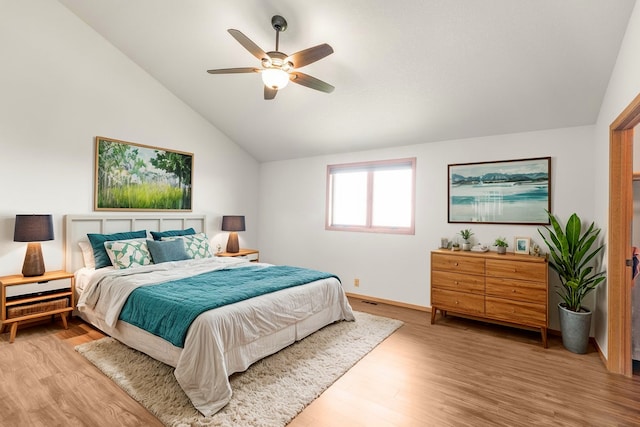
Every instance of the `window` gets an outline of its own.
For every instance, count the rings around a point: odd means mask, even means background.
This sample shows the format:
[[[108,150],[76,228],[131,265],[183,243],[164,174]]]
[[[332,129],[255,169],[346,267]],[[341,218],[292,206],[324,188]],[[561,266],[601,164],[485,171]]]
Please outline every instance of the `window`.
[[[333,230],[378,232],[404,234],[414,234],[414,216],[415,170],[416,158],[334,165],[327,166],[327,210],[326,229]]]

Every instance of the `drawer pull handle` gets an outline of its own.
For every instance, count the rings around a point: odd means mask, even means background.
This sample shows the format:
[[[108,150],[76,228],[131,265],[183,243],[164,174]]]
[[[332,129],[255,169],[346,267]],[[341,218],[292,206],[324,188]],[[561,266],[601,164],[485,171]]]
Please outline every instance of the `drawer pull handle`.
[[[458,262],[454,262],[454,266],[458,266],[459,265]]]
[[[513,289],[512,292],[515,293],[516,293],[516,289]]]
[[[455,285],[459,285],[459,282],[457,281],[454,282]]]
[[[457,301],[456,299],[455,304],[458,305],[459,303],[458,299]]]

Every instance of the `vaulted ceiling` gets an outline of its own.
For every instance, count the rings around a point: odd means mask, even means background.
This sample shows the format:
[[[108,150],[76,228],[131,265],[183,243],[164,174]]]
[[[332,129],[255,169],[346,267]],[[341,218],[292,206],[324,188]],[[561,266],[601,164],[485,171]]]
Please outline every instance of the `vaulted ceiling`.
[[[594,124],[635,0],[629,0],[371,0],[324,0],[320,1],[270,0],[114,0],[106,1],[58,0],[184,102],[260,161],[268,161],[464,138]],[[207,75],[208,68],[259,67],[259,62],[226,31],[237,28],[265,51],[275,50],[275,35],[270,18],[278,13],[288,20],[288,29],[280,35],[280,51],[290,54],[325,42],[336,52],[300,70],[335,86],[331,95],[291,83],[272,100],[263,100],[263,85],[259,74]]]

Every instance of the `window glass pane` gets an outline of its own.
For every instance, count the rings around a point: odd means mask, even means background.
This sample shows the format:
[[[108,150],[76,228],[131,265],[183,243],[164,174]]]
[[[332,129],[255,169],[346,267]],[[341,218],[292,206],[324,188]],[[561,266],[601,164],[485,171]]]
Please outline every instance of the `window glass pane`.
[[[411,227],[412,191],[412,171],[410,167],[403,170],[401,169],[378,171],[374,172],[373,186],[372,217],[372,226],[377,227]]]
[[[332,225],[355,225],[362,226],[366,225],[367,199],[367,172],[346,172],[333,174],[332,185],[333,189],[332,200]]]

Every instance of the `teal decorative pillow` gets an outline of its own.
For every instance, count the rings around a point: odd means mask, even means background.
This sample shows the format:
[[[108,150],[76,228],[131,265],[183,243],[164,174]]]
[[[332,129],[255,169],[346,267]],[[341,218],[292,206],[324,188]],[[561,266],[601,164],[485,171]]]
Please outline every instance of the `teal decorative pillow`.
[[[189,228],[182,230],[171,230],[159,232],[157,231],[150,231],[151,236],[152,234],[153,239],[158,241],[163,239],[161,237],[170,237],[177,236],[192,235],[196,234],[195,228]]]
[[[145,240],[126,240],[124,241],[108,241],[104,243],[106,251],[114,267],[122,269],[152,264],[151,255],[149,251]]]
[[[153,263],[157,264],[160,263],[172,261],[176,261],[190,259],[190,256],[186,253],[184,242],[182,238],[175,238],[175,240],[156,241],[152,240],[147,240],[147,245],[152,258]]]
[[[162,239],[163,241],[170,240],[174,240],[179,238],[184,241],[184,247],[186,251],[190,258],[196,259],[212,257],[213,256],[211,252],[209,243],[208,238],[205,233],[200,233],[192,235],[186,235],[179,237],[163,237]]]
[[[145,238],[147,237],[146,230],[140,230],[138,231],[117,233],[111,234],[101,234],[89,233],[87,236],[92,246],[95,262],[95,268],[98,269],[104,267],[111,266],[112,264],[105,248],[104,243],[108,241],[127,240],[132,239]]]

